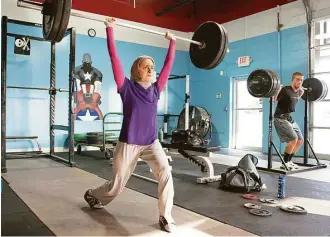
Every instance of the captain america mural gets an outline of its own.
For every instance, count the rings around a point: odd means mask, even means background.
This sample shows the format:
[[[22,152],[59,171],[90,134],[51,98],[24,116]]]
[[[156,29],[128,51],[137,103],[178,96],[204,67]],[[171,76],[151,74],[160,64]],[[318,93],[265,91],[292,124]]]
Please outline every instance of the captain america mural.
[[[75,73],[76,87],[75,85],[76,93],[76,107],[74,113],[74,119],[77,120],[87,121],[102,120],[103,116],[102,112],[99,107],[101,103],[101,94],[102,80],[103,74],[99,70],[92,66],[92,59],[90,53],[84,53],[82,61],[82,65],[77,66],[75,69]]]

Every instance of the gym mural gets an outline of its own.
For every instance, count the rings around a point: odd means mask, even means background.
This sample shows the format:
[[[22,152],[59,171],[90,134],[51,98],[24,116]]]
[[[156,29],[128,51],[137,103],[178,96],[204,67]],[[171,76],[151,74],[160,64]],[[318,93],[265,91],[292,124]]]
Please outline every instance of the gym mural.
[[[101,92],[102,80],[103,74],[96,68],[92,66],[92,59],[90,53],[84,53],[82,60],[82,64],[75,68],[75,82],[76,82],[74,87],[76,92],[75,94],[76,98],[76,104],[74,112],[74,119],[76,120],[87,121],[102,120],[103,116],[102,112],[99,106],[101,103]]]

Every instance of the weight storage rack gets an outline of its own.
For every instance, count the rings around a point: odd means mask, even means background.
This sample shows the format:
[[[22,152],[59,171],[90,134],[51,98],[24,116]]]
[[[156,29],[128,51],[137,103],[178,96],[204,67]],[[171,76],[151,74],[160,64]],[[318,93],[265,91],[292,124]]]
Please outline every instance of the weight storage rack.
[[[82,146],[87,146],[96,147],[100,149],[100,151],[104,153],[106,159],[111,159],[113,156],[113,151],[117,142],[119,138],[120,127],[122,123],[121,121],[122,113],[112,112],[108,112],[110,113],[105,114],[103,118],[102,125],[102,132],[92,132],[85,134],[75,134],[75,144],[77,147],[77,154],[81,154],[82,150]],[[109,129],[109,125],[113,125],[110,127]]]

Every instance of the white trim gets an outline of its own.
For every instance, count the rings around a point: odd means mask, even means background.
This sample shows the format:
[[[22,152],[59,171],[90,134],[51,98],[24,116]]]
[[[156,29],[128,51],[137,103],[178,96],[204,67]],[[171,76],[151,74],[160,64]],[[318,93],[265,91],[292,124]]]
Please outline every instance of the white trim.
[[[261,152],[263,147],[262,140],[261,142],[261,146],[259,147],[254,147],[246,146],[237,148],[237,126],[238,120],[237,111],[240,110],[258,110],[263,112],[263,108],[262,103],[260,108],[237,108],[238,97],[237,90],[237,85],[238,83],[243,81],[247,81],[248,75],[245,76],[241,76],[231,77],[233,81],[233,97],[232,104],[233,102],[232,109],[233,107],[232,114],[233,119],[232,126],[232,145],[233,149],[246,150],[257,151]]]

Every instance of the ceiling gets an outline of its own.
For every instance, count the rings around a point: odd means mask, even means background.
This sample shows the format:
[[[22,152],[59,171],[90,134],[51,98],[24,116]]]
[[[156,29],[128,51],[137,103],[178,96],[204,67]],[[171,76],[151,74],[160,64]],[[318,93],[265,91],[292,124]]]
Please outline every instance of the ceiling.
[[[233,20],[259,12],[281,5],[295,1],[297,0],[134,0],[72,0],[72,9],[80,10],[103,15],[107,15],[119,18],[147,24],[187,32],[192,32],[203,22],[210,20],[220,23],[224,23]],[[182,3],[180,7],[156,16],[166,8],[172,7],[178,3]]]

